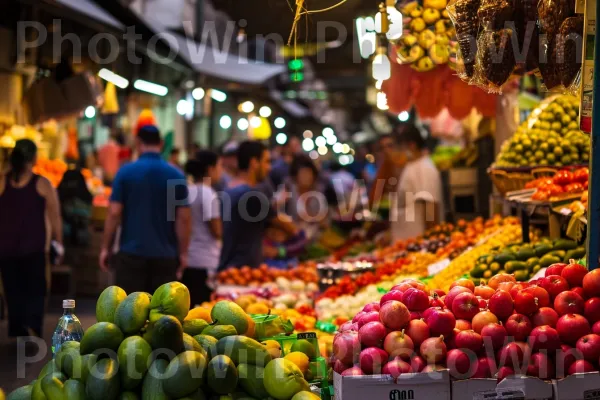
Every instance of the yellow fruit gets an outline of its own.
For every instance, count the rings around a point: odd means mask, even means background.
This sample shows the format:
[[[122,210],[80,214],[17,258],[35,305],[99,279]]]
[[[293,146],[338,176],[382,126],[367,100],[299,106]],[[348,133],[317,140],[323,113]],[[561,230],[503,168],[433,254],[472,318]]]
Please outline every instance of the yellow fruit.
[[[425,49],[429,49],[435,42],[436,38],[436,35],[432,31],[427,29],[428,30],[425,30],[419,34],[418,42],[421,47]]]
[[[439,12],[437,9],[432,8],[426,8],[423,12],[422,17],[425,22],[428,25],[432,25],[441,18],[440,10]]]
[[[423,8],[420,6],[418,5],[410,11],[410,17],[413,18],[417,18],[421,16],[423,11]]]
[[[255,303],[250,305],[246,308],[246,312],[249,314],[268,314],[269,310],[269,308],[266,304],[262,303]]]
[[[441,19],[435,23],[435,32],[438,34],[444,33],[447,31],[446,22],[445,20]]]
[[[301,391],[294,395],[291,400],[319,400],[322,398],[308,391]]]
[[[288,360],[294,363],[302,372],[304,374],[306,373],[309,367],[310,361],[307,355],[301,352],[297,351],[296,352],[292,352],[283,357],[285,358],[284,359]]]
[[[416,61],[418,60],[425,55],[425,50],[421,47],[419,45],[415,45],[417,46],[412,47],[409,53],[409,56],[412,61]]]
[[[191,309],[185,318],[185,320],[201,319],[204,320],[209,323],[213,323],[210,314],[211,309],[203,307],[197,307],[192,309]]]
[[[267,350],[272,357],[273,358],[280,358],[281,356],[282,351],[281,346],[278,341],[272,340],[268,340],[261,342],[261,343],[267,347]]]
[[[424,30],[426,27],[425,21],[421,18],[417,17],[412,20],[409,25],[409,29],[413,32],[418,33]]]
[[[417,61],[416,65],[415,67],[417,71],[422,72],[426,72],[431,70],[436,67],[435,66],[434,62],[432,61],[430,57],[426,56]]]
[[[440,11],[445,10],[445,9],[447,5],[447,1],[445,0],[424,0],[424,5],[423,3],[424,8],[432,8]]]
[[[448,62],[450,54],[450,49],[448,45],[444,44],[440,44],[436,42],[436,44],[429,49],[429,55],[433,62],[438,65],[445,64]]]
[[[404,35],[403,35],[401,40],[404,45],[410,47],[417,43],[418,40],[416,36],[412,34],[406,34]]]
[[[401,13],[408,16],[412,11],[418,7],[419,7],[419,5],[417,1],[414,1],[407,4],[401,9]]]
[[[446,19],[450,18],[449,17],[448,11],[445,9],[443,9],[442,12],[442,17]]]

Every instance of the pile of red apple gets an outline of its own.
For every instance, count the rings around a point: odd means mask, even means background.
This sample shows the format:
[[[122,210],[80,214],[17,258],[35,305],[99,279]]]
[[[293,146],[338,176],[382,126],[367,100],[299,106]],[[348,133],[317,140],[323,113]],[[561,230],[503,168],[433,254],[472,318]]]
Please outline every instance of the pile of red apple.
[[[476,287],[469,279],[460,279],[454,282],[447,294],[437,289],[430,295],[422,282],[411,279],[404,280],[381,298],[381,302],[368,304],[354,318],[341,326],[333,341],[333,369],[344,376],[353,375],[388,374],[395,378],[404,373],[429,372],[447,368],[454,379],[505,377],[514,374],[525,374],[543,379],[560,378],[571,374],[598,370],[600,358],[600,270],[589,271],[583,266],[572,262],[568,264],[554,264],[547,269],[545,277],[525,283],[516,281],[512,275],[500,274],[491,278],[487,284]]]

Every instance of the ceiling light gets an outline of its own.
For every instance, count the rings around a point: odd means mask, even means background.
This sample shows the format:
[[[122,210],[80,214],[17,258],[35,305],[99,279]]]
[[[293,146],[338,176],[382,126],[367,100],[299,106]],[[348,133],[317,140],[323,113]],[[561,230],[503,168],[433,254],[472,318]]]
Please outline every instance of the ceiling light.
[[[128,88],[129,81],[125,78],[105,68],[103,68],[98,72],[98,76],[103,79],[114,84],[116,86],[122,89]]]
[[[90,119],[94,118],[96,114],[96,110],[95,107],[91,106],[89,106],[85,109],[84,113],[85,117],[89,119]]]
[[[402,111],[398,116],[399,121],[404,122],[408,121],[410,116],[410,114],[406,111]]]
[[[248,129],[249,125],[249,123],[247,119],[245,118],[240,118],[237,123],[237,128],[242,131],[244,131]]]
[[[180,99],[182,100],[179,100],[176,106],[176,109],[177,113],[183,116],[191,112],[192,110],[192,104],[186,100],[184,99]]]
[[[276,136],[276,142],[280,145],[282,145],[286,143],[288,138],[287,139],[287,135],[284,133],[278,133]]]
[[[205,94],[205,90],[202,88],[195,88],[192,92],[192,97],[196,100],[200,100],[204,98]]]
[[[303,150],[308,152],[313,150],[315,146],[313,140],[309,138],[305,138],[302,143],[302,146]]]
[[[226,101],[227,97],[226,93],[216,89],[211,89],[211,98],[216,101],[218,102],[222,102]]]
[[[274,120],[274,124],[277,129],[283,129],[286,125],[286,120],[282,117],[278,117]]]
[[[325,146],[327,142],[326,138],[322,136],[320,136],[315,139],[315,144],[319,147]]]
[[[168,87],[151,82],[139,79],[134,82],[133,86],[135,89],[149,93],[159,96],[164,96],[168,94]]]
[[[240,112],[249,113],[253,111],[254,109],[254,104],[250,101],[245,101],[239,105],[238,109]]]
[[[259,110],[259,115],[264,118],[269,118],[267,117],[271,116],[272,112],[271,108],[267,106],[262,106]]]
[[[232,121],[231,117],[227,115],[224,115],[220,118],[219,123],[220,127],[223,129],[229,129],[231,126],[232,125]]]

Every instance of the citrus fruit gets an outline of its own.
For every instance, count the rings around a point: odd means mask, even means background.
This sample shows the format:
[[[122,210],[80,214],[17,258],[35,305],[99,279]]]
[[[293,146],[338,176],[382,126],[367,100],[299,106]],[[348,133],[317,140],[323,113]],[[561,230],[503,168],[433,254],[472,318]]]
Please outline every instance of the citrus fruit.
[[[301,352],[297,351],[296,352],[292,352],[288,354],[283,358],[292,362],[301,370],[304,375],[308,370],[310,361],[307,355]]]

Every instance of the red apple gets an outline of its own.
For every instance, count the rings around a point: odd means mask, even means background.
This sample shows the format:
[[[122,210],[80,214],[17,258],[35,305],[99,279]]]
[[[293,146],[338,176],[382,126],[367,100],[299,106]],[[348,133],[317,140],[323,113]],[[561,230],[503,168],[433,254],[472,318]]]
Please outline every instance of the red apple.
[[[472,327],[475,332],[481,333],[482,328],[488,324],[493,323],[499,323],[498,319],[495,314],[489,311],[481,311],[473,317],[472,322]]]
[[[551,265],[546,269],[545,273],[545,277],[551,276],[552,275],[556,275],[560,276],[563,270],[567,265],[568,264],[562,263],[556,263]]]
[[[411,366],[414,372],[421,372],[426,367],[426,363],[425,360],[420,356],[416,355],[411,358]]]
[[[510,294],[505,291],[499,290],[489,299],[488,306],[489,310],[498,317],[499,320],[504,320],[510,316],[513,312],[513,300]]]
[[[583,316],[576,314],[566,314],[559,318],[556,329],[559,333],[560,337],[563,342],[571,345],[575,345],[579,338],[591,333],[591,328],[589,323]]]
[[[597,362],[600,357],[600,335],[594,334],[589,334],[582,337],[577,341],[576,346],[577,350],[579,350],[585,359],[593,363]]]
[[[562,271],[560,275],[568,281],[570,287],[574,287],[581,286],[585,276],[588,272],[587,268],[582,265],[575,263],[573,263],[566,266]]]
[[[550,296],[546,290],[540,286],[531,284],[522,291],[526,293],[531,293],[534,297],[539,308],[544,307],[551,306]]]
[[[491,297],[496,291],[492,288],[486,285],[480,285],[476,287],[475,286],[474,293],[475,295],[487,300],[489,300]]]
[[[497,382],[500,382],[507,377],[514,375],[515,375],[515,371],[511,367],[505,366],[503,366],[498,369],[497,378]]]
[[[430,329],[430,333],[432,336],[447,335],[451,335],[456,325],[456,320],[454,314],[450,310],[432,309],[433,310],[429,315],[429,317],[425,320]]]
[[[592,327],[592,333],[599,334],[600,334],[600,321],[597,321]]]
[[[566,291],[557,295],[554,301],[554,308],[559,315],[560,316],[567,314],[584,314],[584,307],[585,303],[582,297],[576,293],[572,291]]]
[[[522,347],[518,344],[514,342],[506,344],[499,352],[498,355],[498,359],[499,365],[504,366],[508,366],[515,370],[520,370],[522,364],[524,359],[524,353]]]
[[[437,310],[441,310],[445,308],[443,307],[430,307],[421,313],[423,319],[424,319],[426,323],[429,317],[429,316]]]
[[[526,340],[528,336],[531,332],[533,328],[531,322],[527,316],[520,314],[513,314],[506,320],[505,326],[507,333],[509,337],[514,337],[514,340],[518,341],[522,341]]]
[[[557,353],[556,358],[556,368],[557,366],[556,376],[560,378],[566,376],[568,372],[570,367],[575,361],[579,359],[584,359],[580,351],[565,344],[562,344],[560,349]]]
[[[534,352],[537,352],[541,350],[545,350],[552,354],[559,349],[561,344],[559,335],[557,331],[553,328],[547,325],[543,325],[535,328],[532,330],[528,339],[528,342]]]
[[[448,309],[452,309],[452,305],[455,298],[457,296],[462,293],[468,293],[472,294],[472,292],[467,288],[461,286],[457,286],[455,287],[449,291],[444,300],[445,304]]]
[[[440,289],[433,289],[432,292],[432,297],[433,295],[433,294],[437,294],[437,296],[441,298],[442,297],[446,295],[446,292],[444,290]]]
[[[347,331],[345,332],[336,334],[333,343],[333,354],[336,359],[347,365],[351,365],[359,361],[357,355],[360,351],[360,342],[358,333],[353,331]]]
[[[454,339],[456,348],[464,349],[468,349],[476,353],[480,351],[483,345],[483,340],[482,336],[478,333],[472,330],[468,331],[461,331],[456,334]]]
[[[403,279],[400,283],[407,283],[413,287],[420,290],[427,291],[427,286],[420,281],[416,279],[412,278],[405,278],[407,279]]]
[[[553,309],[549,307],[542,307],[535,313],[533,315],[531,319],[534,327],[545,325],[555,328],[559,317],[558,313]]]
[[[456,335],[461,331],[455,328],[452,333],[453,334],[444,336],[444,340],[446,344],[447,348],[451,349],[457,347],[455,341],[455,339]]]
[[[453,349],[448,352],[446,358],[446,366],[448,367],[450,375],[455,378],[460,379],[467,379],[471,377],[477,367],[477,360],[474,356],[471,360],[471,357],[465,351],[458,349]]]
[[[549,294],[552,300],[553,299],[562,292],[569,290],[569,286],[567,281],[559,275],[550,275],[543,278],[540,282],[540,286],[544,288]]]
[[[404,331],[400,332],[396,331],[391,332],[385,337],[383,347],[388,354],[389,354],[391,358],[399,357],[405,360],[409,360],[414,352],[414,345],[413,341],[410,336],[406,335]]]
[[[461,331],[467,330],[471,330],[472,328],[472,326],[470,322],[465,320],[459,319],[460,320],[456,320],[456,324],[455,328]]]
[[[460,278],[452,283],[450,286],[450,290],[455,287],[460,286],[465,287],[471,291],[472,292],[474,292],[475,288],[475,286],[473,282],[469,279],[465,278]]]
[[[479,307],[480,310],[486,310],[488,307],[488,302],[487,300],[477,296],[475,297],[478,299]]]
[[[359,361],[360,367],[362,371],[367,374],[380,374],[383,366],[388,362],[388,354],[383,350],[379,348],[374,347],[370,347],[365,349],[360,352]]]
[[[406,329],[405,328],[405,333],[413,340],[414,346],[419,347],[422,342],[426,339],[430,337],[430,330],[428,325],[421,319],[415,319],[410,321]]]
[[[479,378],[481,379],[486,378],[490,378],[497,373],[497,369],[494,358],[488,357],[480,357],[477,361],[475,371],[472,378]]]
[[[479,302],[474,294],[465,292],[457,295],[454,299],[452,303],[452,311],[456,318],[470,320],[480,311],[479,306]]]
[[[577,360],[570,366],[568,370],[568,374],[571,375],[578,373],[594,372],[597,371],[593,364],[586,360]]]
[[[387,302],[381,307],[380,312],[380,318],[384,325],[388,328],[392,330],[401,330],[405,328],[408,324],[411,319],[410,313],[406,306],[403,303],[393,300]]]
[[[372,311],[370,312],[366,312],[357,322],[358,327],[359,329],[366,324],[370,322],[379,322],[380,320],[380,313],[376,311]]]
[[[360,376],[365,375],[364,373],[359,366],[355,366],[353,367],[348,369],[342,372],[341,376]]]
[[[445,359],[447,352],[447,347],[444,341],[444,336],[438,337],[431,337],[427,339],[421,344],[420,349],[420,354],[428,364],[436,364],[443,361]]]
[[[527,375],[533,376],[542,379],[550,379],[554,377],[555,368],[554,364],[551,360],[546,354],[542,353],[534,353],[531,357],[528,364],[527,369]]]
[[[402,301],[403,292],[398,290],[390,290],[388,293],[384,294],[380,300],[380,306],[384,305],[387,302],[393,300],[398,301]]]
[[[538,311],[540,307],[538,299],[530,292],[525,292],[525,290],[521,290],[517,295],[514,301],[514,308],[516,312],[525,315],[531,315]]]
[[[337,374],[341,374],[346,370],[350,368],[351,367],[343,363],[339,360],[336,360],[333,366],[333,371],[339,373]]]
[[[362,311],[366,312],[377,311],[377,313],[380,309],[380,303],[376,302],[372,302],[364,306]]]
[[[404,292],[402,298],[402,302],[407,306],[410,311],[423,311],[429,307],[429,297],[426,292],[414,288],[410,288]]]
[[[408,289],[414,287],[408,283],[402,282],[392,287],[391,290],[396,290],[402,292],[402,293]]]
[[[363,311],[359,311],[353,318],[352,321],[354,323],[358,323],[358,320],[363,317],[367,313]]]
[[[497,324],[488,324],[482,328],[481,333],[486,349],[491,350],[497,350],[504,346],[507,336],[507,332],[504,326]]]
[[[382,347],[385,338],[387,334],[386,327],[380,322],[368,322],[359,329],[359,339],[363,347]]]
[[[404,373],[412,373],[413,371],[411,365],[399,359],[394,359],[385,364],[382,370],[382,374],[390,374],[395,380],[399,376]]]
[[[600,297],[594,297],[587,300],[584,305],[584,315],[590,323],[594,324],[600,320]]]
[[[420,319],[422,318],[422,314],[420,312],[412,311],[410,313],[410,318],[411,320]]]
[[[520,283],[515,284],[510,290],[509,292],[513,300],[514,300],[519,292],[524,289],[528,287],[528,284],[524,282],[520,282]]]
[[[441,297],[440,297],[435,293],[433,293],[433,296],[429,298],[429,307],[445,307],[445,304]]]
[[[586,299],[586,297],[584,291],[582,287],[572,287],[571,290],[572,291],[576,293],[582,297],[582,298]]]

